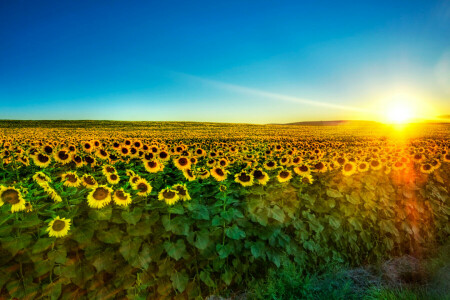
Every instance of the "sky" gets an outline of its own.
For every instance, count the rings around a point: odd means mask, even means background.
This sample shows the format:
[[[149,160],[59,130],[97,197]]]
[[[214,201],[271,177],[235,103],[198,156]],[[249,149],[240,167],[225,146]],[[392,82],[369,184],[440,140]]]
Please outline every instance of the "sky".
[[[412,108],[416,117],[430,118],[450,114],[450,1],[235,1],[45,1],[1,0],[0,5],[0,119],[72,119],[231,122],[260,124],[339,119],[374,120],[394,109]]]

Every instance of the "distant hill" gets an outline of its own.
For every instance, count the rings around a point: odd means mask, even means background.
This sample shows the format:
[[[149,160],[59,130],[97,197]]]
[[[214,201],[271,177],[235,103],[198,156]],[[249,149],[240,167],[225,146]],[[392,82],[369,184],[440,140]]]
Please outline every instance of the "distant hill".
[[[289,123],[281,124],[270,124],[273,125],[291,125],[310,126],[329,126],[350,125],[372,125],[379,124],[379,123],[374,121],[354,120],[333,120],[331,121],[306,121]]]

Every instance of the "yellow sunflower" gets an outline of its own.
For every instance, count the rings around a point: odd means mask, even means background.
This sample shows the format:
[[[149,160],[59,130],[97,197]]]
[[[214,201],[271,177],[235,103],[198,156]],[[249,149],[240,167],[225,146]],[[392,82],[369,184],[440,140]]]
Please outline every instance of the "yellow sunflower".
[[[177,190],[169,188],[164,188],[166,189],[161,190],[158,195],[158,200],[167,202],[166,203],[166,204],[171,205],[175,204],[179,199],[179,194],[178,196]]]
[[[370,168],[373,170],[380,170],[382,167],[383,166],[380,160],[376,159],[374,159],[370,161]]]
[[[348,161],[343,165],[342,169],[342,173],[346,176],[350,176],[356,172],[357,168],[355,163],[350,161]]]
[[[172,185],[172,190],[176,190],[180,200],[184,201],[191,200],[191,198],[187,189],[186,184],[177,184],[173,186]]]
[[[123,189],[120,189],[115,191],[113,197],[113,201],[118,205],[127,207],[132,201],[132,199],[130,194],[123,191]]]
[[[32,157],[34,164],[42,168],[45,168],[49,166],[51,162],[51,160],[49,156],[45,154],[41,153],[39,153],[32,156]]]
[[[270,178],[268,174],[260,169],[254,169],[252,173],[254,179],[258,184],[262,185],[266,185]]]
[[[293,171],[298,175],[302,176],[309,175],[311,171],[310,170],[308,166],[306,165],[301,165],[303,166],[294,167]]]
[[[363,161],[364,162],[361,162],[359,163],[357,168],[359,172],[367,172],[369,170],[369,166],[368,163]]]
[[[220,182],[221,181],[225,180],[227,177],[227,171],[219,167],[214,167],[216,168],[211,169],[210,173],[216,180]]]
[[[98,186],[98,184],[96,180],[92,175],[86,174],[82,176],[81,181],[82,185],[86,187],[87,188],[94,188]]]
[[[36,183],[40,184],[48,182],[52,182],[51,178],[43,172],[39,171],[34,174],[32,178]]]
[[[205,168],[201,168],[197,170],[197,174],[199,178],[204,179],[208,178],[210,176],[210,172],[206,169]]]
[[[150,194],[152,190],[152,186],[148,183],[146,179],[142,178],[140,178],[135,184],[136,190],[138,190],[138,191],[137,195],[142,196],[146,196]]]
[[[102,208],[110,203],[112,199],[111,200],[112,189],[104,185],[102,185],[94,188],[88,195],[87,199],[88,201],[88,205],[93,208]]]
[[[62,175],[62,177],[63,185],[69,187],[78,187],[81,185],[81,181],[78,176],[75,172],[67,172]]]
[[[311,174],[306,174],[301,176],[301,182],[305,184],[311,184],[315,181],[314,180]]]
[[[119,183],[120,179],[120,178],[118,174],[109,174],[106,178],[109,184],[110,184],[114,185]]]
[[[433,172],[434,170],[434,169],[431,164],[427,163],[423,163],[425,164],[421,164],[420,169],[421,172],[424,173],[429,174]]]
[[[20,191],[13,187],[3,187],[1,188],[0,189],[0,206],[4,205],[5,204],[10,204],[11,206],[11,211],[12,213],[25,210],[26,208],[26,204],[24,199]]]
[[[191,169],[185,169],[184,171],[183,169],[183,174],[185,178],[189,181],[192,181],[196,179],[196,177],[192,171]]]
[[[144,161],[144,167],[147,172],[152,173],[156,173],[160,171],[162,171],[161,165],[162,167],[162,165],[158,160],[154,159],[149,161]]]
[[[242,171],[239,173],[235,174],[235,182],[237,182],[241,184],[243,186],[252,186],[254,177],[251,173],[247,173],[246,171]]]
[[[56,218],[51,221],[50,222],[47,229],[46,230],[48,233],[50,237],[54,237],[58,238],[63,237],[67,235],[70,228],[71,223],[71,219],[61,218],[58,215]]]
[[[190,160],[186,157],[183,156],[176,159],[174,159],[174,163],[176,167],[180,170],[190,169],[191,164]]]
[[[290,180],[292,178],[292,174],[291,171],[287,170],[288,169],[283,169],[278,172],[277,178],[280,183],[286,182]]]

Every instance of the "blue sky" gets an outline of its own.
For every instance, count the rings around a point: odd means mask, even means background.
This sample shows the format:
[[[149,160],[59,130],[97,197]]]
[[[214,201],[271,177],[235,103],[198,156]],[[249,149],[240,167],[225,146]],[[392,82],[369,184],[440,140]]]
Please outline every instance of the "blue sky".
[[[0,119],[82,119],[206,121],[260,123],[342,119],[374,119],[373,109],[383,107],[400,91],[405,98],[425,106],[429,115],[450,113],[450,1],[111,1],[32,1],[6,0],[0,2]]]

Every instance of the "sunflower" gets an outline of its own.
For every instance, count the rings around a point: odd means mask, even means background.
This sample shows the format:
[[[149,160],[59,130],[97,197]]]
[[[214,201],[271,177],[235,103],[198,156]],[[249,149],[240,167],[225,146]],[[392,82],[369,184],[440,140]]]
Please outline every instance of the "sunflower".
[[[25,202],[25,212],[28,213],[33,211],[33,208],[31,203],[29,202]]]
[[[169,188],[164,188],[166,189],[161,190],[158,195],[158,200],[167,202],[166,203],[166,204],[171,205],[175,204],[179,199],[179,194],[178,196],[177,190]]]
[[[123,189],[118,189],[120,190],[116,190],[113,195],[113,201],[118,205],[127,207],[132,201],[132,199],[130,194],[123,191]]]
[[[227,191],[227,186],[223,185],[220,185],[219,187],[219,191],[224,193],[225,192]]]
[[[156,173],[160,171],[162,171],[162,165],[158,160],[154,159],[149,161],[144,161],[144,167],[147,172],[152,173]]]
[[[34,164],[42,168],[45,168],[49,166],[51,162],[51,160],[49,156],[45,154],[41,153],[39,153],[32,156],[32,157]]]
[[[119,178],[118,174],[110,174],[106,177],[108,182],[109,183],[113,185],[118,184],[120,180],[120,176]]]
[[[239,183],[243,186],[252,186],[254,177],[252,174],[248,173],[245,171],[241,171],[240,173],[236,174],[235,175],[235,182]]]
[[[421,172],[424,173],[429,174],[433,172],[434,170],[433,166],[432,165],[428,163],[423,163],[425,164],[421,164],[420,169]]]
[[[132,188],[136,190],[137,188],[136,183],[137,185],[137,183],[141,178],[138,174],[134,175],[129,178],[129,182]]]
[[[450,153],[446,153],[443,157],[443,161],[446,162],[450,162]]]
[[[174,163],[176,167],[180,170],[190,169],[191,164],[190,160],[186,157],[183,157],[183,156],[176,159],[174,159]]]
[[[52,182],[51,178],[43,172],[39,171],[34,174],[32,178],[38,184],[40,184],[48,182]]]
[[[75,172],[67,172],[62,175],[62,181],[64,182],[63,185],[69,187],[76,187],[80,186],[81,182],[78,176]]]
[[[211,169],[210,173],[216,180],[220,182],[221,181],[225,180],[227,177],[227,171],[219,167],[214,167],[216,168]]]
[[[172,185],[172,190],[176,190],[180,200],[184,201],[191,200],[191,198],[187,189],[186,184],[177,184],[173,186]]]
[[[170,156],[168,152],[164,150],[161,150],[158,154],[158,158],[162,161],[164,162],[170,160]]]
[[[342,172],[345,176],[349,176],[355,173],[357,169],[356,165],[355,163],[351,161],[347,161],[343,166],[342,168]]]
[[[107,152],[103,149],[97,149],[97,151],[95,153],[96,156],[101,159],[107,159],[109,156]]]
[[[216,160],[214,159],[209,159],[207,162],[207,166],[211,168],[216,164]]]
[[[128,177],[132,177],[136,175],[134,171],[130,169],[128,169],[126,170],[126,174]]]
[[[293,168],[293,171],[298,175],[303,176],[308,175],[310,174],[310,170],[308,166],[304,164],[304,165],[296,167]]]
[[[58,238],[63,237],[67,235],[70,228],[71,223],[71,219],[60,218],[58,215],[56,218],[51,221],[50,222],[47,229],[46,230],[48,233],[50,237],[54,237]]]
[[[69,151],[66,149],[62,149],[60,150],[55,152],[53,158],[54,156],[55,161],[60,163],[64,165],[69,163],[71,159],[71,157]]]
[[[363,162],[359,163],[357,168],[359,172],[365,172],[369,170],[369,166],[366,162]]]
[[[185,178],[189,181],[192,181],[196,179],[196,177],[193,173],[191,169],[185,169],[184,171],[183,169],[183,174]]]
[[[84,151],[89,153],[93,151],[94,150],[94,146],[90,143],[92,142],[87,142],[83,143],[82,147]]]
[[[148,183],[146,179],[142,178],[140,178],[140,179],[136,181],[135,186],[138,191],[137,195],[142,196],[146,196],[150,194],[152,190],[152,186]]]
[[[52,188],[49,184],[50,183],[42,183],[41,186],[50,198],[56,202],[62,202],[62,200],[61,196],[57,193],[55,189]]]
[[[72,160],[75,164],[76,168],[79,168],[83,166],[84,165],[84,161],[82,160],[81,156],[74,154],[73,153]]]
[[[283,169],[279,171],[277,177],[278,181],[281,183],[289,181],[292,177],[292,172],[286,169]]]
[[[107,177],[110,174],[117,174],[117,171],[113,166],[109,165],[105,165],[102,167],[102,171],[103,175]]]
[[[272,170],[276,168],[277,167],[277,163],[275,161],[271,160],[269,161],[264,164],[264,168],[268,170]]]
[[[98,186],[98,184],[94,177],[92,175],[86,174],[82,176],[81,180],[82,185],[86,187],[87,188],[93,188]]]
[[[316,172],[323,173],[327,171],[327,165],[323,162],[319,162],[315,164],[314,165],[312,171]]]
[[[414,162],[419,163],[420,163],[425,160],[425,156],[421,153],[418,153],[414,154],[413,158],[412,158]]]
[[[261,185],[266,185],[270,178],[268,174],[260,169],[255,169],[251,174],[253,175],[254,181],[255,179],[257,183]]]
[[[53,147],[49,144],[46,145],[42,147],[42,151],[46,153],[47,155],[51,155],[53,152]]]
[[[373,170],[380,170],[382,168],[382,164],[380,160],[376,159],[370,161],[370,168]]]
[[[104,185],[103,185],[95,187],[95,188],[89,193],[87,198],[88,202],[88,205],[93,208],[98,208],[98,209],[102,208],[110,203],[112,199],[111,200],[112,189]]]
[[[306,174],[301,176],[301,182],[305,184],[311,184],[315,181],[314,180],[311,174]]]
[[[433,170],[435,170],[439,168],[440,168],[441,164],[441,162],[437,159],[432,159],[430,162],[430,163],[433,168]]]
[[[397,161],[392,165],[392,169],[396,171],[399,171],[405,169],[406,165],[401,161],[399,161],[401,160]]]
[[[199,178],[204,179],[208,178],[210,176],[210,172],[206,169],[205,168],[201,168],[197,170],[197,174]]]
[[[12,213],[25,210],[26,208],[26,204],[20,191],[13,187],[4,187],[0,188],[0,206],[4,205],[5,204],[10,204],[11,206],[11,211]]]
[[[122,156],[126,156],[130,154],[130,149],[128,147],[122,146],[119,151],[119,152]]]

